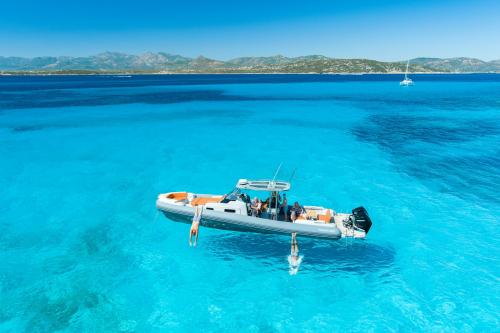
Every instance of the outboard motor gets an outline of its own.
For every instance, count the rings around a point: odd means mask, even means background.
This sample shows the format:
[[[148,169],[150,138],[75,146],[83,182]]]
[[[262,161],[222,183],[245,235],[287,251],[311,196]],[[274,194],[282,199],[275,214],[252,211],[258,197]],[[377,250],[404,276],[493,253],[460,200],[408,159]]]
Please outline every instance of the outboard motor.
[[[352,210],[352,213],[354,217],[354,226],[361,229],[365,231],[366,235],[367,234],[372,225],[372,222],[365,208],[363,207],[357,207]]]

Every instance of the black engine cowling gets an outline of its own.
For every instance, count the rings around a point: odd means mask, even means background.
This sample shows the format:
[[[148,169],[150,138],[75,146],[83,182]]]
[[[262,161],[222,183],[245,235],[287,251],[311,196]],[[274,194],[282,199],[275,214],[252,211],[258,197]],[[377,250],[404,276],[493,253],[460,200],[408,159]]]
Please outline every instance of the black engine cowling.
[[[357,207],[352,210],[352,213],[354,217],[354,223],[355,227],[359,228],[365,231],[367,234],[372,225],[372,222],[365,208],[363,207]]]

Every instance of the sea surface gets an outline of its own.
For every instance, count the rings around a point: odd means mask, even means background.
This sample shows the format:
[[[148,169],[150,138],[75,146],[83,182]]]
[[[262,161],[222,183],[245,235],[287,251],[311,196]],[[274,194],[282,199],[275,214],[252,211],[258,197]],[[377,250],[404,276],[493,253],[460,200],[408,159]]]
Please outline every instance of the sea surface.
[[[399,87],[400,75],[230,75],[48,76],[0,76],[0,332],[500,332],[500,75],[413,75],[414,87]],[[362,204],[374,222],[366,240],[323,241],[297,238],[303,260],[297,275],[289,275],[290,237],[201,229],[198,248],[188,247],[188,225],[171,222],[155,210],[157,194],[177,190],[220,194],[229,192],[239,178],[270,178],[282,162],[278,179],[293,179],[288,201],[328,206],[342,213]]]

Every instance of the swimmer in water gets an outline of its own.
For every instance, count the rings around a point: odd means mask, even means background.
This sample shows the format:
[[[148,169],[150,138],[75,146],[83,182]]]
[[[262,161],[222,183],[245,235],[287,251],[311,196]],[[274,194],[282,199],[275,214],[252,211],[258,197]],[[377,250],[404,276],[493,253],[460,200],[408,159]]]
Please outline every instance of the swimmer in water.
[[[291,250],[291,255],[290,253],[291,259],[291,265],[293,266],[297,266],[299,262],[299,252],[298,243],[296,237],[296,233],[292,233]]]
[[[191,229],[190,227],[189,245],[192,246],[196,247],[199,233],[199,224],[201,219],[202,211],[202,207],[200,206],[195,206],[195,213],[192,222]],[[194,244],[193,242],[193,238],[195,235]]]
[[[291,249],[291,253],[288,257],[289,267],[289,274],[291,275],[295,275],[298,273],[300,265],[302,261],[303,257],[299,255],[298,243],[296,237],[296,233],[292,233]]]

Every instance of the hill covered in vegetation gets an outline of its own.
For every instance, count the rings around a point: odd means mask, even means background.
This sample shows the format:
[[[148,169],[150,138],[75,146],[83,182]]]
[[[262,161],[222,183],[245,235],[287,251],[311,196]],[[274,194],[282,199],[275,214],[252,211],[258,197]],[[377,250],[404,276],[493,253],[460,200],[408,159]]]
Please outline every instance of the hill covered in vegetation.
[[[26,58],[18,57],[0,57],[0,71],[4,73],[35,73],[46,74],[55,73],[80,74],[103,73],[400,73],[405,71],[406,61],[386,62],[367,59],[346,59],[332,58],[320,55],[315,55],[296,57],[286,57],[281,55],[266,57],[243,57],[224,61],[208,58],[201,56],[193,58],[161,52],[135,55],[113,52],[107,52],[96,55],[85,57],[71,57],[67,56]],[[494,73],[500,73],[500,60],[486,62],[477,58],[418,58],[410,60],[410,71],[424,73],[442,72],[447,73],[466,73],[471,72]]]

